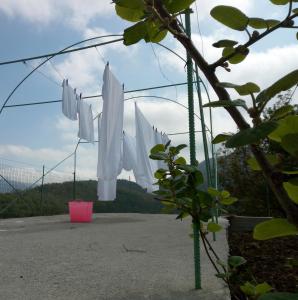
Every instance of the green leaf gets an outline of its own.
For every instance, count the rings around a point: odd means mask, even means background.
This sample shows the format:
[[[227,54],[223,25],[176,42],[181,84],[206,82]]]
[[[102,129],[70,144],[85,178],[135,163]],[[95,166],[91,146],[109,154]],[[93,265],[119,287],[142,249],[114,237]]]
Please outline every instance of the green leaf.
[[[188,8],[195,0],[163,0],[164,4],[168,11],[168,12],[172,14],[175,13],[182,11]]]
[[[144,39],[145,39],[146,42],[152,42],[157,43],[161,41],[165,38],[167,34],[167,30],[161,30],[161,24],[158,23],[160,22],[150,20],[146,20],[146,27],[147,33]]]
[[[238,52],[235,48],[229,47],[227,47],[223,49],[222,56],[225,57],[229,56],[229,55],[233,54],[233,56],[227,60],[232,64],[237,64],[241,62],[245,59],[249,52],[249,49],[246,49],[246,51],[242,53]]]
[[[177,146],[176,147],[176,151],[177,149],[178,153],[183,149],[187,147],[187,145],[185,144],[181,144]]]
[[[249,21],[249,26],[256,29],[265,29],[270,28],[277,25],[280,21],[279,20],[271,19],[267,19],[267,20],[260,18],[250,18]]]
[[[160,172],[158,169],[154,174],[154,177],[157,179],[162,179],[165,173],[164,172]]]
[[[277,123],[270,121],[269,122],[265,122],[255,127],[246,129],[240,131],[236,134],[229,138],[229,139],[226,143],[226,147],[229,148],[233,148],[256,143],[260,141],[260,140],[264,138],[274,130],[276,129],[277,125]]]
[[[249,296],[255,296],[256,292],[255,290],[255,286],[250,283],[251,282],[246,282],[245,284],[240,286],[241,291],[246,295]]]
[[[262,170],[258,163],[254,157],[252,157],[248,159],[247,162],[250,168],[255,171],[260,171]],[[279,163],[280,161],[280,160],[277,155],[273,154],[267,154],[266,157],[270,164],[275,165]]]
[[[182,165],[180,164],[184,165],[188,163],[186,161],[185,158],[181,157],[180,157],[174,161],[175,164]]]
[[[269,285],[269,284],[265,282],[257,285],[256,284],[255,290],[257,295],[263,295],[267,293],[273,289],[272,286]]]
[[[298,300],[298,294],[282,292],[278,293],[268,293],[263,295],[258,298],[258,300]]]
[[[216,144],[224,142],[228,140],[229,140],[229,138],[233,135],[229,134],[220,134],[218,135],[212,140],[212,144]]]
[[[126,46],[134,44],[138,42],[146,36],[147,32],[146,25],[144,21],[140,21],[134,25],[125,29],[123,37],[124,37],[124,45],[126,45]]]
[[[291,105],[285,105],[279,108],[272,114],[270,119],[273,120],[277,120],[281,118],[286,116],[287,115],[291,112],[293,111],[294,107]]]
[[[216,197],[220,195],[220,191],[216,190],[215,188],[209,187],[208,188],[208,192],[211,196]]]
[[[229,198],[224,198],[220,200],[220,203],[224,205],[231,205],[238,201],[238,199],[234,197],[227,197]]]
[[[298,14],[298,8],[296,8],[291,11],[295,14]]]
[[[279,20],[271,19],[267,19],[266,22],[269,28],[273,27],[280,23],[280,21]]]
[[[298,83],[298,69],[297,69],[288,74],[277,81],[272,85],[266,89],[261,92],[256,98],[257,103],[258,102],[264,102],[266,103],[272,98],[283,91],[287,91],[288,90],[296,84]]]
[[[212,46],[216,47],[217,48],[233,47],[234,46],[237,44],[238,44],[238,42],[233,40],[225,39],[224,40],[220,40],[217,42],[212,44]]]
[[[290,0],[270,0],[273,4],[278,5],[284,5],[288,4]]]
[[[210,232],[217,232],[221,230],[222,228],[223,227],[218,224],[213,222],[209,222],[207,226],[207,230]]]
[[[282,137],[281,142],[281,146],[289,153],[293,156],[298,158],[298,133],[293,133],[295,134],[288,134]],[[298,132],[298,127],[297,130]]]
[[[144,0],[115,0],[111,2],[113,2],[117,5],[123,7],[133,9],[145,10]]]
[[[216,85],[226,88],[232,88],[236,90],[241,96],[248,95],[254,93],[260,92],[260,89],[258,85],[252,82],[249,82],[242,85],[237,85],[232,83],[226,82],[221,82]]]
[[[190,214],[184,211],[183,211],[175,218],[177,219],[181,219],[182,220],[184,218],[188,217],[189,215]]]
[[[224,100],[214,101],[203,105],[203,107],[227,107],[236,106],[240,106],[246,109],[247,109],[247,107],[245,101],[241,99],[238,99],[234,100],[231,101],[229,100]]]
[[[294,175],[298,174],[298,170],[282,170],[282,173],[287,174]]]
[[[226,26],[235,30],[242,31],[246,29],[249,20],[247,16],[238,9],[234,7],[230,6],[228,6],[221,5],[213,8],[210,13],[212,17],[218,21]]]
[[[144,14],[144,12],[143,10],[127,8],[128,7],[123,7],[116,4],[115,8],[117,15],[124,19],[128,21],[135,22],[139,21],[143,18]]]
[[[184,170],[191,173],[196,172],[198,170],[197,167],[190,165],[177,165],[177,168]]]
[[[154,146],[150,151],[151,154],[156,154],[156,153],[165,151],[165,146],[162,144],[158,144]]]
[[[269,134],[269,138],[277,142],[281,143],[282,141],[282,137],[283,137],[289,134],[296,134],[298,131],[298,116],[296,115],[290,115],[284,118],[279,121],[278,122],[278,127],[273,132]]]
[[[241,265],[245,264],[247,262],[246,259],[241,256],[230,256],[228,259],[228,265],[234,268],[239,267]]]
[[[164,160],[168,159],[167,155],[164,153],[156,153],[154,154],[150,154],[149,157],[150,159],[155,160]]]
[[[263,29],[267,28],[267,24],[265,20],[261,18],[249,18],[249,22],[248,25],[253,28],[258,29]]]
[[[291,200],[297,204],[298,204],[298,177],[293,179],[292,179],[287,182],[283,182],[283,186]]]
[[[254,239],[259,240],[266,240],[278,237],[286,236],[291,235],[296,235],[298,234],[298,230],[295,225],[294,225],[290,223],[285,219],[280,218],[277,218],[257,224],[254,229],[253,234]]]

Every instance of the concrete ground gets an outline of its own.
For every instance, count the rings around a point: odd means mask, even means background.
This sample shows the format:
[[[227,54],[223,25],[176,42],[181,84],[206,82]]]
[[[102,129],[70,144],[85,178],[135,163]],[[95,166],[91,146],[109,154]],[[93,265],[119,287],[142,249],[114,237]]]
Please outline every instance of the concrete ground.
[[[48,299],[75,300],[109,299],[118,300],[122,299],[133,300],[149,299],[154,300],[178,299],[183,300],[193,299],[220,300],[230,299],[228,289],[214,276],[215,272],[203,251],[201,251],[202,285],[203,290],[194,290],[193,251],[193,240],[188,236],[191,232],[190,220],[181,221],[175,220],[175,216],[171,215],[125,214],[96,214],[92,223],[70,223],[67,215],[0,220],[0,300],[44,300]],[[227,258],[228,249],[225,231],[217,235],[217,242],[212,242],[222,260]]]

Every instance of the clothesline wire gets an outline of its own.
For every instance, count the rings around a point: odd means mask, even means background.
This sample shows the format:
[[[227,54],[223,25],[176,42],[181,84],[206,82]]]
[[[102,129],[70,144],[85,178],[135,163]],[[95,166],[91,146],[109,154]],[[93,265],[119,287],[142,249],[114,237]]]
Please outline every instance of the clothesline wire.
[[[64,78],[62,74],[61,73],[52,62],[50,59],[49,61],[48,61],[53,70],[57,73],[61,80],[65,79]],[[59,85],[62,87],[60,83]]]
[[[77,42],[68,46],[64,48],[60,51],[55,53],[51,56],[47,58],[30,72],[18,83],[5,100],[2,106],[1,105],[0,114],[1,114],[5,106],[8,102],[12,96],[16,91],[26,80],[28,78],[38,69],[48,61],[57,55],[61,54],[62,52],[67,50],[73,47],[88,41],[101,38],[113,36],[115,35],[107,35],[105,36],[100,36],[87,39]],[[103,42],[96,45],[100,46],[98,45],[102,46],[124,40],[123,39],[123,38],[119,39]]]
[[[95,48],[94,48],[100,57],[101,59],[104,63],[104,64],[108,64],[107,63],[104,57],[98,49],[96,46]]]
[[[38,73],[48,80],[56,85],[60,86],[62,85],[44,73],[40,70],[37,70],[37,74]],[[25,66],[31,69],[31,70],[35,68],[36,67],[32,65],[32,64],[25,61],[23,62]]]
[[[51,101],[32,102],[20,104],[5,105],[4,109],[5,108],[8,108],[25,106],[36,105],[46,104],[53,103],[62,102],[62,100],[49,100]],[[137,89],[124,91],[124,94],[129,93],[145,91],[157,89],[165,88],[173,86],[172,83],[171,85],[167,85],[157,86],[146,88]],[[82,99],[87,99],[98,98],[102,97],[101,93],[97,95],[83,96]],[[174,85],[178,86],[185,85],[188,83],[186,82],[182,83],[177,83]]]
[[[50,53],[42,55],[24,58],[12,60],[8,61],[0,62],[0,66],[3,65],[12,64],[27,61],[39,59],[43,58],[47,58],[51,56],[63,55],[64,54],[79,51],[91,48],[96,47],[101,45],[101,43],[97,43],[91,45],[80,47],[73,49],[55,52]],[[104,37],[121,37],[124,35],[118,34],[112,34],[114,35],[101,36]],[[94,39],[99,38],[101,37],[94,37],[96,38],[91,38]],[[124,39],[120,39],[116,41],[121,41]],[[90,40],[92,40],[91,39],[87,39]]]
[[[150,44],[151,48],[153,52],[154,56],[157,61],[159,70],[161,74],[164,78],[165,79],[172,84],[174,84],[174,82],[166,76],[161,66],[159,57],[158,56],[155,50],[153,45],[152,44],[151,42]],[[178,100],[178,93],[177,88],[175,85],[176,100]]]

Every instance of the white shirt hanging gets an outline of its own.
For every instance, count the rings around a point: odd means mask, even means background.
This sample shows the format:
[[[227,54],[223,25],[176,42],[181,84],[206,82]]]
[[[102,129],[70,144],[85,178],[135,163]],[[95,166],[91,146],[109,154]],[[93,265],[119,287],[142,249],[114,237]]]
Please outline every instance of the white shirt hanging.
[[[94,142],[94,132],[93,117],[91,105],[87,104],[87,103],[80,99],[78,99],[78,103],[79,123],[79,128],[78,137],[92,143]]]
[[[157,131],[157,128],[155,131],[155,144],[164,144],[164,145],[167,143],[164,143],[163,136],[161,133],[162,132]],[[166,169],[167,167],[167,166],[164,161],[160,160],[157,161],[158,169]]]
[[[77,120],[77,113],[78,109],[77,105],[77,101],[75,92],[72,87],[68,84],[68,80],[63,80],[62,87],[63,87],[62,98],[62,111],[65,116],[71,120]]]
[[[99,181],[98,182],[98,199],[106,201],[109,200],[114,200],[116,197],[116,188],[117,176],[121,170],[121,147],[123,131],[123,123],[124,101],[123,87],[110,70],[108,65],[106,65],[103,77],[103,86],[102,90],[103,106],[101,121],[99,128],[98,159],[98,166],[97,173]]]
[[[136,180],[138,184],[144,188],[146,188],[149,193],[159,188],[152,184],[156,181],[153,175],[158,168],[158,162],[149,158],[151,148],[155,145],[155,131],[146,119],[135,103],[135,110],[136,132],[136,145],[137,159]]]

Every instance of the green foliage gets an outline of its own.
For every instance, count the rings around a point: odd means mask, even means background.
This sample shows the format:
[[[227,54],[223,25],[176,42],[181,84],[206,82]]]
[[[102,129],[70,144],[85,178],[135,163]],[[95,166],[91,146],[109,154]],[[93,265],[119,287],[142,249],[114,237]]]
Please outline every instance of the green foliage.
[[[231,196],[229,192],[225,191],[218,191],[211,188],[206,192],[203,187],[204,179],[202,174],[197,165],[188,165],[184,157],[180,156],[180,151],[187,146],[183,144],[176,147],[165,147],[163,150],[160,145],[157,145],[152,148],[150,157],[151,159],[160,160],[162,157],[168,168],[156,170],[155,177],[159,186],[159,190],[154,192],[158,197],[159,202],[160,201],[170,209],[178,212],[178,218],[181,219],[187,216],[191,216],[196,223],[209,221],[212,216],[212,210],[216,205],[217,200],[222,205],[230,205],[236,201],[237,199]],[[213,222],[209,222],[207,228],[210,232],[215,232],[221,229],[221,226]]]
[[[248,128],[240,131],[236,134],[229,138],[227,142],[226,141],[226,146],[227,148],[231,148],[243,146],[250,144],[258,143],[260,140],[265,138],[272,132],[277,128],[277,123],[272,121],[268,121],[268,122],[261,123],[261,124],[257,126],[252,128]]]
[[[128,21],[134,22],[139,21],[141,20],[144,14],[144,11],[141,9],[133,9],[126,7],[124,7],[117,5],[116,4],[115,8],[117,15],[122,16],[122,18]]]
[[[256,98],[256,102],[265,103],[266,103],[275,96],[283,91],[289,90],[293,86],[298,83],[298,70],[295,70],[283,77],[277,81],[272,85],[266,89],[261,92]]]
[[[172,13],[177,13],[186,9],[196,0],[164,0],[164,4],[169,13],[174,14]]]
[[[233,40],[225,39],[223,40],[221,40],[213,44],[214,47],[219,48],[232,47],[238,44],[238,42]]]
[[[298,204],[298,177],[294,178],[289,180],[290,181],[284,182],[283,181],[283,186],[291,200],[297,204]]]
[[[255,171],[260,171],[262,170],[258,163],[254,157],[252,157],[248,159],[247,162],[251,169]],[[280,161],[279,157],[275,154],[267,154],[266,157],[269,162],[273,165],[275,165],[279,163]]]
[[[261,92],[260,91],[260,89],[258,85],[252,82],[249,82],[245,84],[241,85],[237,85],[232,83],[226,82],[222,82],[217,85],[226,88],[231,88],[235,89],[238,93],[238,94],[242,96],[249,95],[253,93]]]
[[[278,24],[280,21],[272,19],[264,20],[266,19],[258,18],[250,18],[249,21],[248,25],[253,28],[258,29],[267,29],[272,27]]]
[[[245,30],[248,24],[249,20],[247,16],[238,9],[234,7],[230,6],[228,6],[220,5],[213,8],[210,13],[212,17],[218,21],[226,26],[235,30],[241,31]]]
[[[278,122],[278,127],[273,132],[269,134],[269,138],[277,142],[282,142],[282,138],[287,135],[292,134],[296,134],[298,130],[298,115],[291,115],[287,116]]]
[[[212,144],[216,144],[224,142],[228,140],[232,135],[233,134],[226,134],[222,133],[224,134],[220,134],[215,137],[212,141]]]
[[[240,288],[244,294],[250,297],[253,297],[253,299],[262,295],[264,295],[269,292],[273,289],[269,284],[265,282],[260,284],[254,285],[249,282],[244,283],[246,284],[240,286]]]
[[[228,259],[228,265],[233,268],[236,268],[246,263],[246,259],[242,258],[244,257],[238,256],[230,256]]]
[[[213,222],[209,222],[207,225],[207,230],[210,232],[217,232],[221,230],[222,228],[223,227],[218,224]]]
[[[231,57],[227,60],[232,64],[237,64],[241,62],[245,59],[249,52],[249,49],[242,47],[232,48],[234,47],[227,47],[223,49],[222,54],[223,57]]]
[[[276,218],[271,220],[260,223],[259,224],[255,226],[253,234],[254,239],[259,240],[265,240],[274,238],[279,237],[291,235],[297,235],[298,233],[298,228],[294,225],[290,223],[285,219],[280,218]]]

